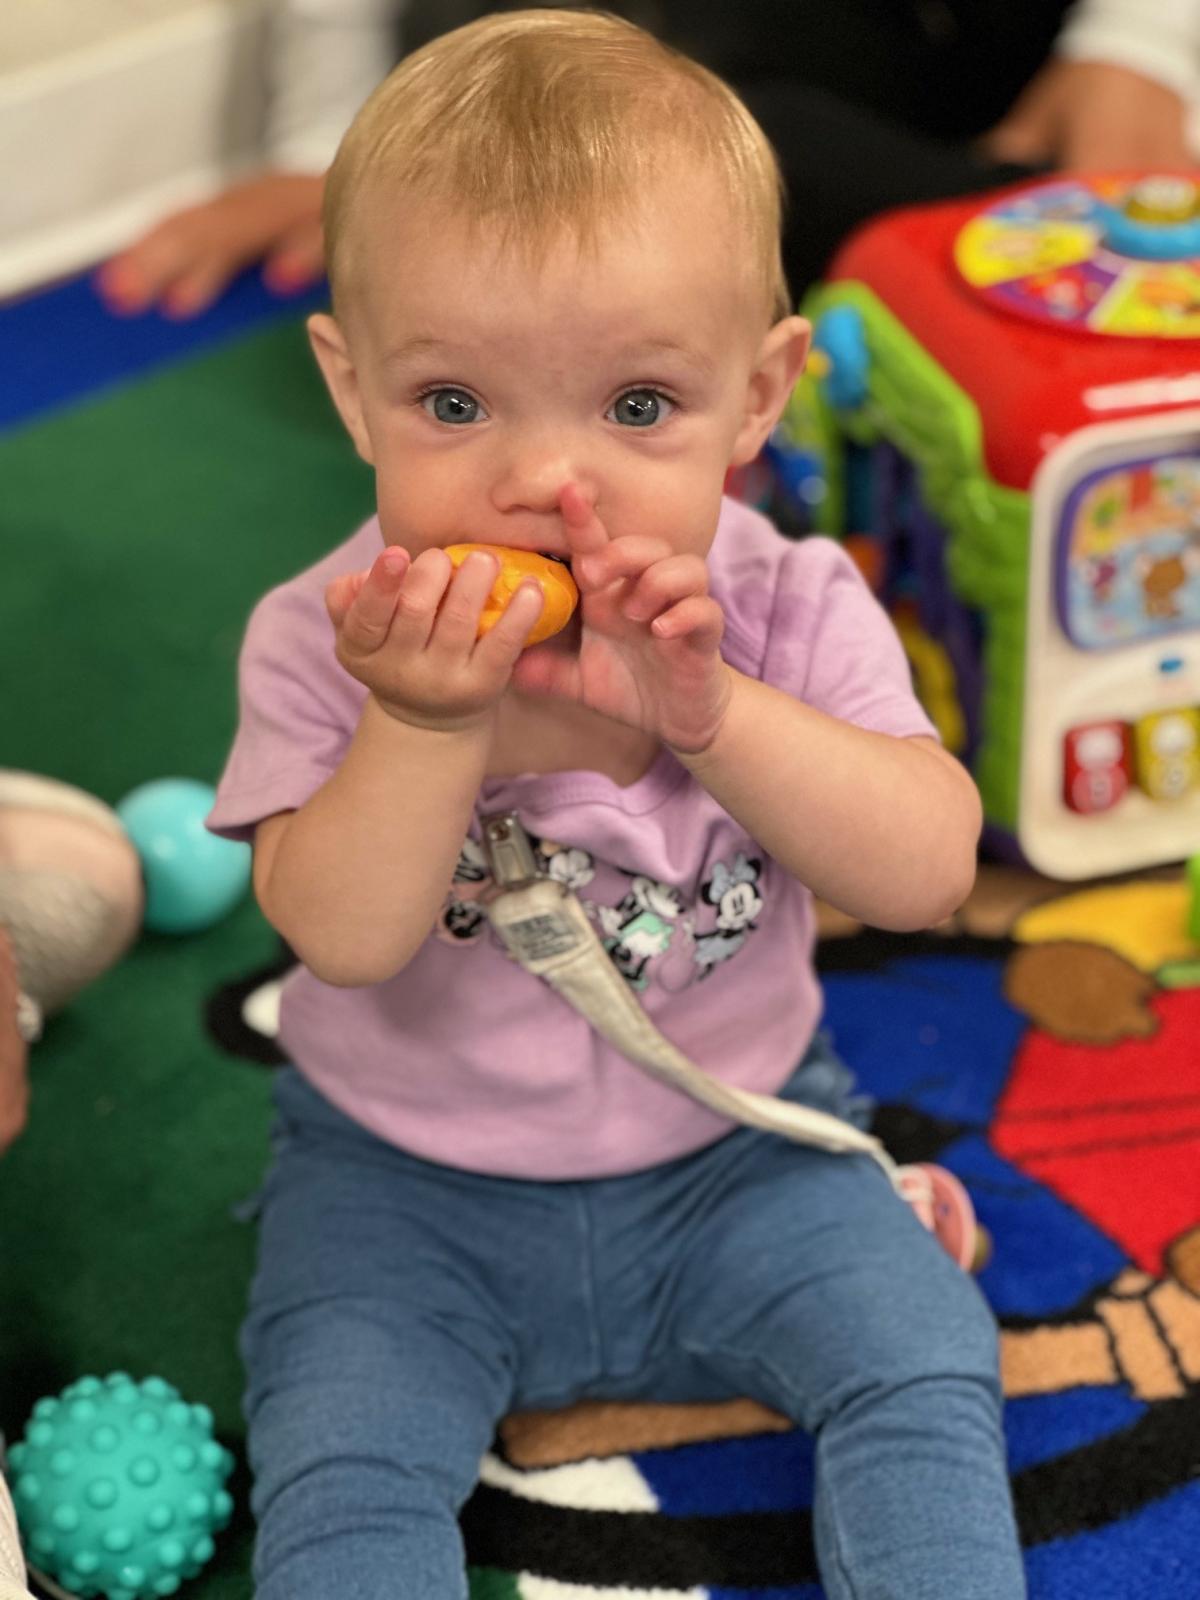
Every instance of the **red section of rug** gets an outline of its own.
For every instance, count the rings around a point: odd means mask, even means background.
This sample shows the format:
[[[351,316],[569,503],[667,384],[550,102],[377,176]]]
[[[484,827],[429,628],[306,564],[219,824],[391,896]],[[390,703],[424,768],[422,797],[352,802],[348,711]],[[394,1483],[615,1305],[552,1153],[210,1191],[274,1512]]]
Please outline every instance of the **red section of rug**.
[[[991,1137],[995,1150],[1064,1198],[1122,1246],[1143,1270],[1162,1273],[1164,1248],[1195,1225],[1200,1213],[1200,989],[1158,993],[1149,1003],[1161,1026],[1151,1038],[1126,1040],[1103,1047],[1073,1044],[1033,1030],[1023,1043],[993,1123]]]

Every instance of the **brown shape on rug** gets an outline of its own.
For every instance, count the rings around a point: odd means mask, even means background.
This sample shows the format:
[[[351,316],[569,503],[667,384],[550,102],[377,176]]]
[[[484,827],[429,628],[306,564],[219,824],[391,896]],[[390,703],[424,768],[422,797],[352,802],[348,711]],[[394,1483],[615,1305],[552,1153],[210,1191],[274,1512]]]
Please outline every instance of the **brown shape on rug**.
[[[1100,1320],[1083,1324],[1046,1325],[1018,1331],[1007,1331],[1002,1335],[1000,1363],[1003,1391],[1008,1398],[1060,1392],[1080,1386],[1111,1386],[1119,1381],[1120,1373],[1112,1350],[1108,1332]]]
[[[1067,1041],[1088,1044],[1110,1044],[1126,1038],[1144,1038],[1155,1034],[1160,1024],[1148,1004],[1157,987],[1154,980],[1113,951],[1080,941],[1062,941],[1020,948],[1011,955],[1005,969],[1004,990],[1007,1000],[1043,1031]]]
[[[1200,1382],[1200,1297],[1173,1277],[1159,1279],[1131,1267],[1118,1275],[1098,1296],[1088,1312],[1038,1326],[1004,1329],[1001,1336],[1001,1369],[1004,1392],[1008,1398],[1060,1392],[1074,1387],[1124,1385],[1139,1400],[1150,1402],[1181,1399]],[[1194,1230],[1181,1237],[1195,1253]]]
[[[788,1431],[793,1425],[785,1418],[748,1398],[713,1404],[663,1404],[620,1402],[582,1402],[563,1411],[515,1413],[500,1425],[500,1441],[506,1461],[522,1470],[551,1467],[593,1458],[602,1458],[721,1439]]]
[[[1164,1259],[1170,1276],[1185,1289],[1200,1299],[1200,1225],[1181,1234],[1168,1245],[1164,1253]]]

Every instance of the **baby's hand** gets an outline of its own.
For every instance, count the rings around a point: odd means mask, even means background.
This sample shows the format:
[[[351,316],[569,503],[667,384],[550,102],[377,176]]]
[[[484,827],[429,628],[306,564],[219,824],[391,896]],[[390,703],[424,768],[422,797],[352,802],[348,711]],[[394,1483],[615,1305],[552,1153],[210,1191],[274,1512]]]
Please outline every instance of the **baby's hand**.
[[[465,729],[486,720],[509,682],[514,665],[542,606],[542,594],[534,579],[520,586],[495,626],[477,639],[480,615],[497,573],[495,557],[474,552],[456,570],[443,549],[427,549],[413,561],[402,547],[386,548],[369,571],[337,578],[326,590],[326,605],[335,628],[337,657],[342,666],[369,689],[381,708],[397,719],[419,727],[447,731]]]
[[[724,621],[720,607],[708,593],[708,568],[700,555],[676,553],[665,539],[633,535],[611,539],[590,501],[577,485],[568,484],[561,494],[560,507],[580,596],[581,638],[577,656],[553,639],[524,652],[513,677],[518,688],[541,691],[576,700],[628,725],[644,728],[675,749],[692,755],[709,747],[731,699],[731,678],[719,650]]]

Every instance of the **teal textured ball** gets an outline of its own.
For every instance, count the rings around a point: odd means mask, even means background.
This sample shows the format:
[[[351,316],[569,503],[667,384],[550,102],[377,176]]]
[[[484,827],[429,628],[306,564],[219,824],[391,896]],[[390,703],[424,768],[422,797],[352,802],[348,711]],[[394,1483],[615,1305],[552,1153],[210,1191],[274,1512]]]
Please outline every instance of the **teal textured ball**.
[[[152,1376],[139,1383],[121,1372],[104,1378],[83,1377],[55,1397],[39,1400],[22,1440],[9,1451],[13,1497],[29,1561],[84,1600],[103,1595],[109,1600],[145,1600],[175,1594],[184,1580],[196,1575],[215,1552],[213,1535],[228,1524],[234,1504],[225,1487],[234,1457],[213,1438],[211,1414],[205,1406],[189,1404],[166,1380]]]
[[[167,778],[148,782],[131,791],[115,809],[141,860],[146,887],[145,926],[154,932],[185,933],[206,929],[228,913],[245,893],[251,876],[251,851],[249,845],[216,837],[205,829],[204,820],[216,800],[212,786],[191,779]]]

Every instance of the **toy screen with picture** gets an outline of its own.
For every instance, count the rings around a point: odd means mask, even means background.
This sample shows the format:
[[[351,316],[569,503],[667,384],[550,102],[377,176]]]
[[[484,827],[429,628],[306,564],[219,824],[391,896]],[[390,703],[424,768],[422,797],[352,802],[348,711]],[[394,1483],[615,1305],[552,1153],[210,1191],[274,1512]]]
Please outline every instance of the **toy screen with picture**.
[[[1060,537],[1059,606],[1063,628],[1072,642],[1082,649],[1105,649],[1200,626],[1200,456],[1179,455],[1105,468],[1086,476],[1069,495],[1063,514]]]

